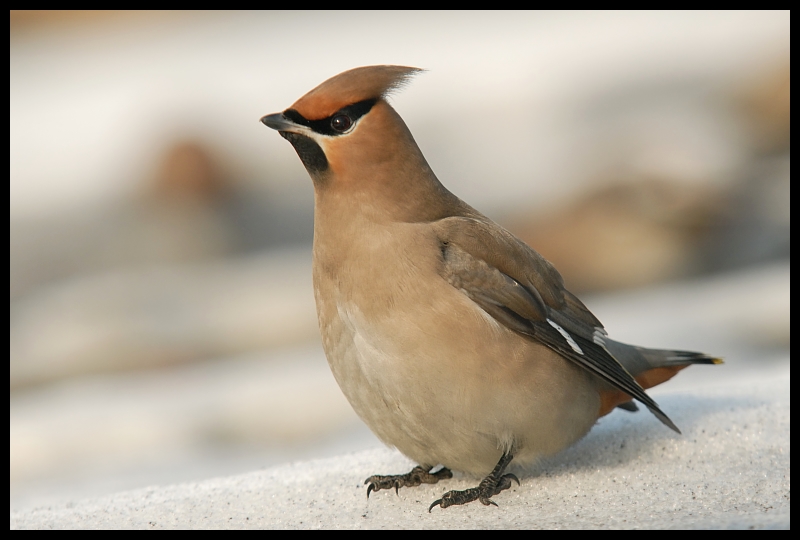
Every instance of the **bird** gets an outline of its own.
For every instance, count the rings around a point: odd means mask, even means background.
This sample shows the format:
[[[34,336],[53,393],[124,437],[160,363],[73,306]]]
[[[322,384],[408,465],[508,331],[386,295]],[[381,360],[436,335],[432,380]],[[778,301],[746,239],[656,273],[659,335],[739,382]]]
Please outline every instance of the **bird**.
[[[427,509],[478,502],[497,506],[493,498],[520,480],[507,470],[509,464],[530,465],[575,443],[612,409],[638,410],[634,400],[646,406],[667,428],[681,432],[644,390],[666,381],[690,364],[719,364],[722,359],[697,352],[649,349],[611,340],[600,321],[566,287],[559,272],[538,252],[446,189],[434,173],[405,123],[387,99],[424,69],[403,66],[379,65],[354,68],[336,75],[309,91],[283,112],[263,116],[260,121],[290,142],[312,180],[314,191],[313,285],[322,344],[333,376],[356,413],[379,439],[419,464],[406,474],[367,477],[367,493],[434,483],[451,478],[453,469],[482,479],[476,488],[447,491]]]

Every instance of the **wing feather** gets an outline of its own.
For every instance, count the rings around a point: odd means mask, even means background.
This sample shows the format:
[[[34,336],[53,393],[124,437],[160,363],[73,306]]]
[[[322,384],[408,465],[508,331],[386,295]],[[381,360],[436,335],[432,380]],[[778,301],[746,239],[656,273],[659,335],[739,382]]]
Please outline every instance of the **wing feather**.
[[[561,276],[548,261],[510,233],[488,220],[484,221],[473,217],[449,217],[434,223],[439,238],[442,255],[442,275],[450,284],[464,293],[497,321],[515,332],[536,340],[644,404],[666,425],[675,431],[679,430],[623,366],[606,348],[602,339],[605,334],[601,323],[580,300],[565,289]]]

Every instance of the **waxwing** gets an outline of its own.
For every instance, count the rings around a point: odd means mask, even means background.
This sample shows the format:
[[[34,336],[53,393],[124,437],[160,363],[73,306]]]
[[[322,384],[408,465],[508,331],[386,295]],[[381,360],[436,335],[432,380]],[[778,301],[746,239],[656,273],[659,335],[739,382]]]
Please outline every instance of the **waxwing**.
[[[407,474],[370,476],[366,481],[369,492],[436,482],[452,476],[451,469],[485,477],[476,488],[447,492],[428,509],[481,501],[484,505],[518,478],[504,471],[512,461],[525,465],[562,450],[584,436],[599,418],[618,407],[636,411],[636,399],[669,428],[680,431],[644,390],[665,381],[690,364],[722,363],[720,359],[694,352],[647,349],[610,340],[599,320],[566,288],[558,271],[536,251],[448,191],[435,176],[403,120],[386,100],[420,69],[385,65],[356,68],[332,77],[306,94],[285,111],[260,118],[292,144],[311,177],[315,191],[313,283],[323,347],[335,379],[357,414],[383,442],[396,448],[420,465]]]

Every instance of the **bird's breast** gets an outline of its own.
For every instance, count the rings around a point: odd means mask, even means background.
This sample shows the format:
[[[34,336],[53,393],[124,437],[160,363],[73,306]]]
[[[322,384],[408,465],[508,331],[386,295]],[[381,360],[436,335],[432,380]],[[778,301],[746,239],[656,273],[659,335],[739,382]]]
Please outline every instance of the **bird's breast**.
[[[333,374],[352,407],[378,437],[420,463],[433,465],[442,463],[459,470],[483,474],[491,470],[504,449],[524,441],[531,456],[554,453],[584,434],[594,422],[600,402],[581,371],[547,348],[517,334],[500,324],[440,275],[441,252],[437,240],[410,225],[385,233],[377,232],[367,239],[354,237],[346,249],[334,252],[314,240],[314,284],[322,342]],[[574,425],[573,430],[563,430],[563,423]]]

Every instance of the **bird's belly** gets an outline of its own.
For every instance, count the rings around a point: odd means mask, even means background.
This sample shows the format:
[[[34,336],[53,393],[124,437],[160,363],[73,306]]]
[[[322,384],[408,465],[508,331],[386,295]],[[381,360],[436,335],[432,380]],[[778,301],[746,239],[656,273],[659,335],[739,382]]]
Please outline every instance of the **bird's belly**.
[[[335,378],[355,411],[379,438],[422,465],[440,465],[481,476],[490,472],[504,451],[513,448],[518,461],[528,462],[559,451],[584,435],[595,422],[599,408],[599,397],[592,377],[548,349],[501,326],[467,298],[453,288],[454,296],[441,304],[463,312],[433,315],[434,324],[419,328],[407,321],[429,320],[437,302],[420,302],[398,307],[395,314],[379,319],[367,317],[355,302],[327,302],[317,297],[324,349]]]

